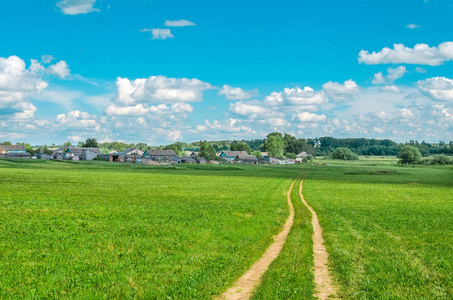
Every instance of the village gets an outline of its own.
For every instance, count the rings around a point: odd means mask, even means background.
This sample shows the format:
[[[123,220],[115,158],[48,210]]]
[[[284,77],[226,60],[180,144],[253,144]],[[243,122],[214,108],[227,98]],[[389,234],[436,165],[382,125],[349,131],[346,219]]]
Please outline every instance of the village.
[[[26,159],[80,161],[88,161],[97,160],[121,163],[130,163],[156,165],[183,164],[220,164],[224,163],[237,164],[277,164],[282,165],[300,163],[313,157],[306,152],[299,153],[296,158],[292,159],[291,158],[281,159],[271,157],[264,151],[260,157],[254,155],[250,155],[245,151],[223,151],[216,154],[216,159],[208,160],[201,156],[199,152],[186,150],[184,151],[184,155],[177,155],[174,150],[147,150],[143,151],[135,148],[127,149],[121,152],[113,151],[109,153],[102,153],[99,148],[91,147],[61,147],[54,150],[52,154],[38,153],[31,155],[23,145],[11,145],[13,146],[0,145],[0,159]]]

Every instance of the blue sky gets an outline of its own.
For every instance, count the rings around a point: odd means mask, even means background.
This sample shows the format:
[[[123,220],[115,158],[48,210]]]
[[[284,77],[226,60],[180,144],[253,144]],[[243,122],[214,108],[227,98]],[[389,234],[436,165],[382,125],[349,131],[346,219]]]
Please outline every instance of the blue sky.
[[[402,141],[414,139],[430,141],[453,140],[453,1],[440,0],[382,1],[256,1],[86,0],[30,1],[24,0],[3,2],[0,17],[0,140],[26,141],[32,144],[77,142],[93,136],[102,141],[146,142],[153,145],[165,144],[179,140],[263,138],[268,132],[277,131],[290,133],[298,137],[317,137],[321,136],[387,138]]]

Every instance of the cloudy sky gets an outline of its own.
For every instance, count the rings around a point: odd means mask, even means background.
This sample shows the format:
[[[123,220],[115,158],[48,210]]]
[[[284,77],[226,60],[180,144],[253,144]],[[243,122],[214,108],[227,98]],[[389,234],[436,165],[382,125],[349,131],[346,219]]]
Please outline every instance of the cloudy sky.
[[[100,141],[146,142],[153,145],[182,141],[263,138],[269,131],[289,132],[298,137],[318,137],[322,136],[388,138],[400,141],[415,139],[432,142],[453,140],[453,0],[366,1],[222,0],[189,1],[159,0],[22,0],[2,2],[0,13],[0,141],[27,142],[33,144],[75,142],[94,136]]]

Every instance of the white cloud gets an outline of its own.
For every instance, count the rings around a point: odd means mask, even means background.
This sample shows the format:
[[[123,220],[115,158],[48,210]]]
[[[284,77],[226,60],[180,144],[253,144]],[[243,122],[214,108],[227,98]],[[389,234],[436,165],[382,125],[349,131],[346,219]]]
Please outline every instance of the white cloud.
[[[414,24],[409,24],[405,27],[408,28],[413,29],[418,28],[422,27],[421,26]]]
[[[205,125],[197,125],[195,133],[200,132],[204,132],[209,131],[217,133],[257,133],[249,127],[240,124],[242,121],[232,118],[230,118],[220,122],[216,120],[211,123],[209,120],[205,120]]]
[[[33,117],[36,107],[29,101],[29,97],[38,94],[48,87],[48,83],[41,79],[43,68],[36,60],[32,60],[29,68],[27,69],[24,61],[16,56],[11,56],[7,58],[0,57],[0,108],[9,108],[16,112],[13,118],[17,120],[27,118]]]
[[[326,120],[326,116],[324,115],[320,115],[308,112],[304,112],[297,114],[297,116],[300,122],[322,122]]]
[[[63,14],[70,15],[86,14],[92,12],[96,12],[101,11],[98,9],[93,7],[95,6],[96,0],[63,0],[56,3],[56,6],[60,8]]]
[[[403,118],[409,118],[414,116],[413,112],[410,109],[406,108],[402,108],[399,113],[399,116]]]
[[[154,103],[197,102],[198,101],[202,101],[203,92],[208,89],[212,89],[212,86],[208,83],[196,79],[178,78],[170,78],[163,76],[150,76],[152,77],[137,79],[132,81],[126,78],[118,78],[116,83],[117,89],[116,103],[123,105],[130,105],[141,102]]]
[[[235,103],[231,103],[229,107],[229,111],[233,112],[235,114],[242,116],[246,116],[253,119],[262,118],[268,115],[269,115],[270,111],[268,109],[258,105],[249,104],[242,102],[237,102]]]
[[[160,39],[165,40],[169,38],[174,38],[173,34],[172,34],[170,29],[154,28],[150,29],[141,29],[140,32],[151,32],[152,36],[152,39]]]
[[[42,57],[41,55],[41,60],[44,64],[48,64],[54,59],[56,59],[51,55],[43,55]]]
[[[63,79],[70,75],[70,71],[66,61],[62,60],[55,64],[51,65],[47,68],[47,72],[50,74],[57,76],[62,79]]]
[[[356,82],[350,79],[346,81],[342,84],[335,82],[330,81],[326,83],[322,86],[328,97],[337,100],[347,100],[351,99],[353,95],[356,95],[361,93],[361,89],[356,83]]]
[[[404,75],[407,71],[405,66],[399,66],[395,68],[388,68],[387,71],[388,74],[385,76],[383,76],[382,72],[377,72],[379,73],[374,74],[372,83],[376,85],[381,84],[390,84],[394,82],[395,80],[400,78],[404,76]]]
[[[418,88],[426,95],[436,100],[445,101],[453,101],[453,80],[448,78],[442,77],[432,77],[434,78],[429,78],[425,80],[418,81],[417,84]]]
[[[138,104],[134,106],[118,106],[114,104],[112,104],[107,107],[106,111],[105,111],[107,115],[116,116],[136,116],[147,115],[151,113],[153,113],[165,111],[170,109],[169,107],[163,104],[162,104],[155,106],[149,106],[142,104]]]
[[[252,97],[251,93],[247,92],[244,90],[238,87],[234,88],[228,85],[224,85],[220,91],[217,93],[220,95],[224,95],[227,99],[232,100],[246,100],[251,98]]]
[[[431,47],[426,44],[417,44],[412,48],[405,47],[403,44],[394,44],[393,49],[385,47],[381,51],[369,53],[367,50],[361,50],[358,59],[359,63],[372,64],[389,64],[391,63],[396,64],[400,63],[409,64],[416,64],[436,66],[453,59],[453,42],[444,42],[435,47],[436,46]]]
[[[100,127],[96,120],[96,116],[91,115],[86,112],[82,112],[78,110],[72,111],[65,114],[61,114],[57,115],[56,122],[63,130],[69,129],[70,130],[81,129],[85,130],[89,129],[99,131]]]
[[[415,70],[415,72],[420,73],[427,73],[427,70],[423,68],[419,67],[416,67]]]
[[[265,97],[264,103],[271,106],[286,105],[295,106],[314,105],[318,106],[322,104],[327,103],[327,98],[324,91],[315,91],[309,87],[304,87],[304,89],[298,87],[294,88],[285,88],[283,92],[272,92],[271,95]]]
[[[166,20],[164,25],[170,27],[181,27],[192,26],[196,26],[196,24],[190,21],[186,20]]]
[[[401,90],[395,85],[389,85],[382,87],[381,90],[384,91],[388,92],[401,93]]]

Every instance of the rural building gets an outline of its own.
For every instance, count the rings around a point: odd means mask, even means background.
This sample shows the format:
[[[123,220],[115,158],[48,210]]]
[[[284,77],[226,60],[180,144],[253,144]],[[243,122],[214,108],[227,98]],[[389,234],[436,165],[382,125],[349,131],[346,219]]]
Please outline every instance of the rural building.
[[[86,148],[72,147],[68,147],[63,153],[64,158],[66,159],[75,161],[74,157],[78,157],[77,161],[78,160],[92,160],[98,156],[98,155],[102,155],[102,152],[98,149],[100,148]]]
[[[196,159],[190,156],[187,156],[185,155],[180,157],[180,163],[186,164],[185,163],[189,164],[193,164],[197,163]]]
[[[38,158],[36,159],[47,160],[51,160],[53,157],[50,155],[43,153],[38,153],[34,155]]]
[[[220,155],[219,157],[223,158],[229,162],[234,161],[235,158],[239,155],[247,155],[249,154],[245,151],[223,151]]]
[[[114,162],[128,162],[133,163],[137,162],[137,159],[140,159],[140,163],[142,163],[143,162],[142,157],[144,153],[144,152],[138,149],[132,148],[131,149],[127,149],[121,152],[115,152],[113,151],[103,157],[106,157],[109,161]]]
[[[240,163],[244,163],[257,164],[258,163],[258,159],[253,155],[244,154],[240,154],[239,156],[238,154],[234,160],[240,162]],[[241,152],[243,152],[242,150]]]
[[[207,164],[208,162],[205,158],[201,157],[199,157],[196,159],[198,164]]]
[[[31,155],[27,152],[25,146],[21,145],[8,146],[4,145],[0,145],[0,158],[13,158],[30,159]]]
[[[176,154],[173,150],[146,150],[143,155],[143,157],[148,158],[152,159],[150,160],[161,161],[165,160],[168,161],[178,161],[178,158]]]
[[[267,163],[274,164],[286,164],[286,162],[284,160],[271,157],[267,156],[266,158],[265,156],[265,160]]]

